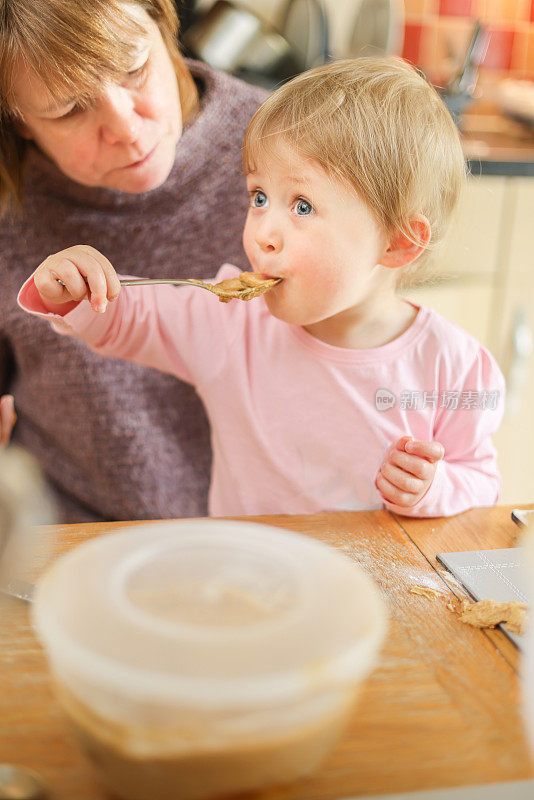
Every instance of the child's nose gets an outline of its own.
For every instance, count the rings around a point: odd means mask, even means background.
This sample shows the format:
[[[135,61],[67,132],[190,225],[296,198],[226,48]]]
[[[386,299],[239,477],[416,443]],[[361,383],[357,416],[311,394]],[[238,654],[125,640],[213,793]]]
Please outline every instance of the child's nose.
[[[268,253],[274,253],[279,252],[282,248],[282,237],[279,229],[268,220],[264,220],[263,224],[258,227],[256,238],[257,242],[263,252]]]

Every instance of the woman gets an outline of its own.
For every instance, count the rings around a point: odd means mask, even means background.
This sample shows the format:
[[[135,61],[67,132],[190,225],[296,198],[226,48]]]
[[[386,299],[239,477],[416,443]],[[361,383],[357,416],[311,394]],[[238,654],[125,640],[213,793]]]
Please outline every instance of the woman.
[[[4,0],[0,26],[0,201],[4,217],[0,225],[0,394],[14,394],[19,417],[13,438],[37,456],[57,496],[60,521],[192,516],[205,513],[210,457],[206,418],[193,390],[173,378],[119,361],[104,362],[69,338],[58,338],[47,324],[25,317],[16,306],[16,290],[45,255],[81,241],[102,249],[122,273],[156,277],[211,277],[224,260],[246,266],[240,238],[247,205],[241,162],[241,141],[247,123],[264,96],[261,91],[195,62],[184,62],[176,46],[177,20],[172,0]],[[14,415],[10,397],[1,400],[2,437],[6,438]]]

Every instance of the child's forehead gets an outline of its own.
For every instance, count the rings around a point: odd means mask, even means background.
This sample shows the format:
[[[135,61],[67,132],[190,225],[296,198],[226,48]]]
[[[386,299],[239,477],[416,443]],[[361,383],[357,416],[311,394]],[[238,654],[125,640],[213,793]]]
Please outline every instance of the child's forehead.
[[[326,170],[320,165],[318,161],[303,151],[296,145],[283,139],[270,141],[266,139],[255,148],[253,161],[247,174],[251,176],[260,174],[284,179],[293,183],[300,183],[304,184],[312,182],[322,175],[327,175]]]

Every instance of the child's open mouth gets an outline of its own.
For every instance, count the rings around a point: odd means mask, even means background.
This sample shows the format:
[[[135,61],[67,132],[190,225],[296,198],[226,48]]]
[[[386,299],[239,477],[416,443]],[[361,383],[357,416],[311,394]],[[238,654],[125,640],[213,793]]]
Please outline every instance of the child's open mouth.
[[[246,272],[242,272],[237,278],[225,280],[213,285],[209,284],[210,290],[217,294],[221,302],[228,302],[232,299],[250,300],[261,295],[272,288],[279,283],[282,279],[277,277],[265,277],[257,273]]]

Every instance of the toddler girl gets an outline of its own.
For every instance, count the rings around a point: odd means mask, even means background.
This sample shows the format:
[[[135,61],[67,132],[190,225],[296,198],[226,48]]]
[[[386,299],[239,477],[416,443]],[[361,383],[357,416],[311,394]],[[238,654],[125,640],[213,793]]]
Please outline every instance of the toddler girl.
[[[252,118],[244,141],[244,160],[250,203],[243,241],[253,271],[282,281],[259,299],[222,304],[211,294],[192,287],[146,286],[121,289],[115,269],[103,255],[88,245],[73,246],[47,258],[20,290],[19,302],[24,309],[49,319],[57,331],[78,337],[97,352],[151,366],[194,384],[205,405],[211,424],[213,459],[209,506],[212,516],[315,512],[325,509],[369,509],[383,506],[409,516],[449,515],[498,501],[500,481],[491,436],[502,418],[504,381],[494,359],[474,338],[432,310],[409,303],[397,295],[398,283],[420,271],[442,238],[461,187],[465,170],[457,129],[435,90],[411,67],[397,58],[337,61],[302,74],[272,94]],[[237,277],[238,268],[223,264],[214,280]],[[211,209],[219,202],[216,194],[205,198],[205,224],[209,229]]]

